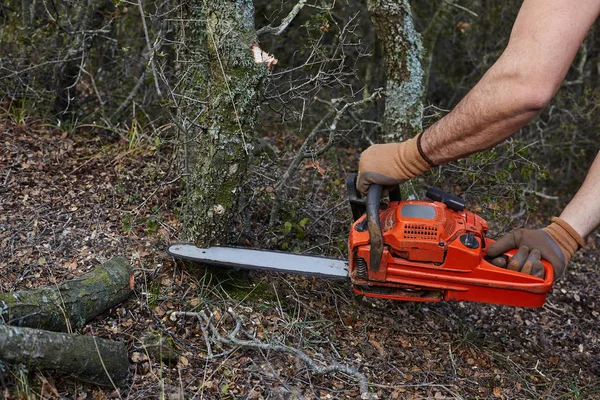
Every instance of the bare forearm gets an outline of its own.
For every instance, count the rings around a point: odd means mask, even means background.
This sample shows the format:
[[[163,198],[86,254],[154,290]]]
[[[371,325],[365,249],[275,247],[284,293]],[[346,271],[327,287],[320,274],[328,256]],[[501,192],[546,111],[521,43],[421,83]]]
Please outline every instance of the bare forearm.
[[[525,0],[514,25],[509,43],[503,54],[478,83],[457,106],[454,110],[423,133],[421,143],[423,151],[434,164],[441,164],[491,147],[503,141],[534,118],[552,98],[564,78],[581,43],[600,11],[600,0],[580,0],[575,8],[570,0]]]
[[[563,211],[560,218],[566,221],[583,237],[587,236],[600,225],[600,153],[598,153],[590,169],[582,186],[570,202]]]
[[[544,100],[537,100],[533,98],[528,98],[526,87],[519,84],[520,77],[513,76],[507,71],[503,71],[502,59],[499,61],[449,114],[425,131],[422,138],[422,147],[424,152],[434,164],[442,164],[494,146],[506,139],[534,118],[545,105]]]

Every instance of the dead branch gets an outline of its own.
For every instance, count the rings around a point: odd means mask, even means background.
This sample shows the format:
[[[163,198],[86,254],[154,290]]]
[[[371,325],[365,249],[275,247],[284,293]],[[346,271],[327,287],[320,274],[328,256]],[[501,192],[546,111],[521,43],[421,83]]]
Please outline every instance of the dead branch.
[[[530,189],[526,189],[525,188],[524,193],[528,194],[532,194],[547,200],[559,200],[559,196],[545,194],[545,193]]]
[[[163,97],[160,89],[159,84],[155,63],[155,50],[158,46],[160,35],[159,33],[154,45],[151,44],[142,3],[142,1],[138,0],[138,4],[140,12],[144,34],[148,50],[150,56],[149,61],[155,84],[156,91],[159,98]]]
[[[269,33],[276,35],[279,35],[285,31],[285,30],[300,11],[304,6],[306,4],[306,0],[300,0],[293,8],[287,16],[282,20],[280,25],[276,27],[269,25],[261,28],[256,32],[257,36]]]
[[[467,8],[458,4],[457,4],[452,0],[445,0],[443,1],[451,6],[459,9],[470,14],[471,15],[477,18],[478,16],[478,14]]]
[[[361,399],[378,399],[377,395],[369,392],[369,384],[365,375],[361,373],[355,368],[345,365],[334,363],[324,366],[320,366],[309,356],[303,351],[293,347],[283,344],[264,343],[257,340],[244,340],[237,338],[242,328],[242,320],[231,307],[226,311],[235,320],[235,325],[226,336],[222,335],[214,324],[211,312],[210,317],[205,311],[193,312],[173,312],[170,318],[175,321],[178,316],[189,316],[197,318],[200,322],[201,330],[206,331],[205,338],[209,338],[223,344],[240,348],[248,348],[269,351],[288,353],[293,355],[303,361],[314,374],[322,375],[335,372],[340,372],[353,377],[358,381],[361,395]],[[212,357],[217,358],[214,354]]]

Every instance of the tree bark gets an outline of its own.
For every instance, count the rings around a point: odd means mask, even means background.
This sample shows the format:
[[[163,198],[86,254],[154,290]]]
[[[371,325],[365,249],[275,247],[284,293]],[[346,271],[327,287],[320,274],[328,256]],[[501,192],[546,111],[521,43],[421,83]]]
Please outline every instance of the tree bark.
[[[0,360],[5,362],[23,364],[29,368],[54,369],[91,383],[104,386],[120,386],[127,382],[129,363],[127,349],[124,343],[104,339],[91,336],[74,335],[27,328],[0,325]]]
[[[238,207],[238,201],[246,175],[247,168],[259,107],[260,82],[266,72],[265,64],[255,64],[251,50],[252,45],[257,42],[252,0],[187,0],[188,11],[187,24],[182,32],[182,45],[179,51],[179,72],[181,92],[179,108],[179,118],[183,133],[182,149],[187,186],[183,209],[183,220],[186,237],[202,247],[232,242]]]
[[[378,38],[383,45],[384,53],[384,60],[387,80],[386,87],[383,133],[379,139],[384,142],[397,142],[413,136],[422,130],[422,116],[423,108],[421,100],[423,91],[423,70],[421,62],[423,51],[420,34],[415,30],[409,0],[368,0],[367,5]]]
[[[4,322],[11,325],[34,328],[39,328],[54,331],[67,331],[81,327],[96,316],[121,303],[131,295],[130,280],[132,273],[131,267],[124,258],[117,257],[88,273],[70,281],[65,282],[55,287],[44,287],[32,290],[7,293],[0,293],[0,316]]]

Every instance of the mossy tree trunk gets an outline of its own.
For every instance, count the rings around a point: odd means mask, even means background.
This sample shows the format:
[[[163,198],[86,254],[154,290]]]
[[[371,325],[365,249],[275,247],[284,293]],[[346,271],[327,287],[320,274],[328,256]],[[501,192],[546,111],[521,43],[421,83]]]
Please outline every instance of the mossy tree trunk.
[[[126,383],[130,364],[125,343],[89,336],[67,334],[35,329],[4,325],[0,324],[0,360],[5,362],[22,364],[31,369],[38,368],[45,370],[57,370],[90,383],[105,386],[115,385],[120,386]]]
[[[182,150],[186,177],[186,196],[183,207],[183,218],[186,237],[201,247],[228,243],[232,241],[239,199],[246,175],[249,158],[259,107],[260,82],[266,72],[265,64],[255,64],[251,50],[252,45],[257,42],[252,0],[186,0],[187,23],[181,34],[182,43],[178,53],[180,85],[179,121],[183,132]]]
[[[90,320],[127,299],[132,293],[130,286],[130,280],[133,273],[131,267],[124,258],[117,257],[96,268],[90,272],[73,280],[67,281],[53,287],[42,287],[37,289],[7,293],[0,293],[0,321],[11,325],[64,332],[84,326]]]
[[[409,0],[367,0],[368,10],[375,29],[376,34],[384,49],[384,60],[387,81],[386,85],[385,108],[383,126],[383,132],[379,139],[384,142],[397,142],[413,136],[422,130],[422,116],[423,110],[422,99],[424,74],[421,62],[423,51],[420,34],[415,30]]]

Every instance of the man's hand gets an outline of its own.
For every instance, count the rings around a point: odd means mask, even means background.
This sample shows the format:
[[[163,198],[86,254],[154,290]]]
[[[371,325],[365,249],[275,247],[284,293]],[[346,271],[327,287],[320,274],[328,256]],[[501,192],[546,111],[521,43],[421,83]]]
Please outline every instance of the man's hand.
[[[371,184],[378,184],[390,189],[399,184],[405,181],[421,174],[434,166],[427,159],[420,149],[420,134],[416,137],[400,143],[384,144],[376,144],[371,146],[361,154],[359,165],[359,171],[357,181],[357,188],[361,193],[366,194]]]
[[[583,238],[566,222],[556,217],[552,219],[552,224],[542,230],[533,230],[521,229],[513,231],[501,238],[487,248],[487,256],[496,257],[491,263],[497,266],[544,278],[545,272],[541,259],[547,260],[553,266],[555,281],[562,275],[570,259],[576,250],[585,244]],[[505,252],[515,248],[519,249],[515,255],[507,263],[501,255]]]

